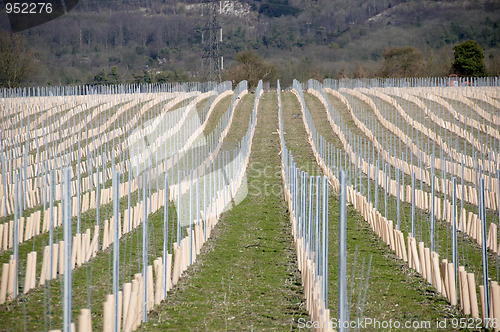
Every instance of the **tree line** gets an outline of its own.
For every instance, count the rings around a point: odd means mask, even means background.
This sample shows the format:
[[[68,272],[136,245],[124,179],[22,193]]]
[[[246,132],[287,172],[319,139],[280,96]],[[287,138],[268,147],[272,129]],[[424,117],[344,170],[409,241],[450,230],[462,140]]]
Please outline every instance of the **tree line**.
[[[500,44],[500,18],[493,13],[500,11],[500,3],[488,0],[476,4],[465,0],[446,1],[412,0],[352,0],[239,0],[249,10],[242,14],[222,13],[219,17],[223,33],[220,51],[224,57],[225,77],[232,75],[240,76],[238,54],[251,50],[275,69],[269,73],[281,78],[284,84],[291,83],[292,79],[392,76],[400,75],[431,76],[444,76],[451,73],[454,59],[453,47],[469,39],[474,40],[481,46],[487,75],[500,75],[500,56],[497,51]],[[22,33],[33,53],[30,57],[37,59],[36,71],[32,69],[23,84],[55,85],[131,83],[200,80],[203,31],[206,17],[200,15],[203,11],[199,1],[192,0],[178,1],[119,0],[111,1],[83,1],[70,13],[54,21]],[[0,21],[0,29],[8,30]]]
[[[29,82],[32,77],[37,74],[37,59],[34,51],[27,44],[25,39],[20,35],[5,32],[0,32],[0,87],[8,88],[17,87]],[[422,52],[411,46],[391,47],[384,51],[382,65],[378,70],[371,72],[358,67],[358,72],[350,77],[356,78],[369,77],[419,77],[428,76],[432,66],[436,65],[432,59],[425,60]],[[250,87],[255,87],[258,81],[262,80],[271,82],[280,79],[286,84],[287,78],[283,75],[286,69],[277,64],[265,59],[252,49],[246,49],[236,54],[234,63],[222,73],[223,79],[232,81],[236,83],[246,79]],[[486,76],[487,72],[484,64],[484,52],[478,43],[471,39],[453,46],[453,60],[441,64],[444,75],[453,74],[460,76]],[[88,84],[152,83],[183,82],[194,80],[184,70],[172,71],[168,70],[155,72],[145,70],[141,73],[135,74],[132,81],[127,81],[121,76],[117,67],[113,66],[108,72],[101,70]],[[304,81],[310,78],[321,80],[329,75],[305,62],[298,64],[293,77]],[[346,77],[344,73],[340,72],[337,78]]]

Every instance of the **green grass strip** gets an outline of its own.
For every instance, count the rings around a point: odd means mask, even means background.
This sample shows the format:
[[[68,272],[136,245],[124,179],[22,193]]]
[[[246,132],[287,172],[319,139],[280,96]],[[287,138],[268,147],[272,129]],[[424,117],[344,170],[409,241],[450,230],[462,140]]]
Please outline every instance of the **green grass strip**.
[[[211,331],[252,329],[265,330],[273,329],[286,330],[296,327],[296,323],[299,318],[309,319],[304,304],[300,275],[297,268],[296,255],[291,234],[287,207],[282,195],[283,190],[280,172],[279,140],[276,134],[277,120],[277,96],[273,93],[265,93],[261,99],[256,130],[252,148],[248,177],[249,192],[243,202],[224,213],[198,258],[165,301],[151,313],[149,323],[143,326],[149,330],[197,330],[206,329]]]

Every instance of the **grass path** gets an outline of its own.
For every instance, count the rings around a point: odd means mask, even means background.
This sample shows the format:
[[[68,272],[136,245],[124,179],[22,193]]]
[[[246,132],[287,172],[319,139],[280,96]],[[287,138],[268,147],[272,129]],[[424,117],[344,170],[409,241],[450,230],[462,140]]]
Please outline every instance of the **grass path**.
[[[291,236],[288,211],[282,195],[282,183],[280,175],[279,137],[275,134],[277,126],[277,97],[275,93],[265,93],[261,100],[248,173],[249,192],[243,202],[224,214],[198,258],[163,304],[150,313],[150,321],[144,326],[148,330],[253,330],[289,330],[297,325],[293,322],[302,317],[307,318],[299,273],[297,269],[296,256]]]
[[[359,295],[361,262],[365,261],[365,276],[370,255],[373,254],[373,258],[364,312],[364,317],[380,320],[391,320],[403,323],[407,321],[430,321],[434,324],[436,319],[444,319],[458,314],[427,282],[404,264],[372,230],[364,219],[350,204],[347,211],[347,274],[348,284],[351,285],[355,253],[357,248],[357,265],[355,275],[353,296],[349,287],[347,296],[352,297],[350,309],[350,319],[354,320],[356,316],[356,305]],[[314,159],[311,147],[306,142],[306,133],[300,114],[299,102],[291,92],[282,93],[283,116],[285,136],[287,145],[294,155],[294,159],[298,166],[314,175],[322,174]],[[329,307],[331,311],[331,317],[337,317],[336,310],[337,297],[338,231],[338,197],[331,189],[329,200],[329,254],[331,258],[329,262]],[[320,109],[319,104],[309,97],[307,105],[318,129],[327,134],[329,125],[326,119],[325,111]],[[334,134],[331,129],[327,139],[335,142]]]

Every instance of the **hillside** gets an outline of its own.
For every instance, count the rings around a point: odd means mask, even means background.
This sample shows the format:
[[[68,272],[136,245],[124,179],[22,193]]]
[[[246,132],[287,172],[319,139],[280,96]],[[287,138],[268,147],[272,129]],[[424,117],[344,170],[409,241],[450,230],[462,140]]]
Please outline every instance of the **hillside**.
[[[426,75],[447,75],[454,45],[468,39],[475,39],[485,50],[485,61],[489,75],[500,75],[500,2],[492,0],[473,1],[389,0],[358,0],[354,1],[334,0],[282,0],[244,1],[223,1],[223,9],[219,18],[223,31],[222,53],[225,59],[225,67],[229,68],[236,53],[247,48],[255,49],[257,53],[276,65],[284,82],[289,84],[293,78],[304,80],[310,77],[375,76],[379,70],[384,49],[393,46],[413,46],[422,52],[429,64]],[[181,2],[166,0],[159,2],[144,0],[81,0],[74,10],[56,20],[22,33],[38,54],[40,71],[32,83],[43,84],[70,84],[95,83],[103,79],[116,67],[120,82],[196,80],[201,67],[201,31],[206,21],[200,1],[187,1]],[[8,30],[8,19],[3,13],[0,17],[0,28]],[[159,77],[151,78],[151,76],[161,72]]]

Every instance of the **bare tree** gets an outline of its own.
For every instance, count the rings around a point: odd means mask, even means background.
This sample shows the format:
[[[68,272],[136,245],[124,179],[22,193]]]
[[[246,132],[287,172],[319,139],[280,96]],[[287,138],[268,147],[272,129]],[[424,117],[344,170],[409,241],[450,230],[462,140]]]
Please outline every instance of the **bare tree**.
[[[20,34],[11,34],[5,31],[0,31],[0,87],[4,87],[11,88],[20,86],[24,82],[30,80],[36,74],[36,63],[35,54],[33,50],[27,46],[26,40]]]
[[[236,82],[243,80],[247,80],[250,89],[251,88],[256,87],[259,80],[268,81],[273,81],[277,73],[276,68],[271,64],[270,64],[252,50],[246,50],[236,54],[235,60],[239,63],[229,71],[229,75],[232,80]]]
[[[383,57],[384,57],[383,66],[381,73],[382,76],[387,77],[402,77],[423,76],[425,65],[422,53],[411,46],[404,47],[393,47],[385,50]]]

